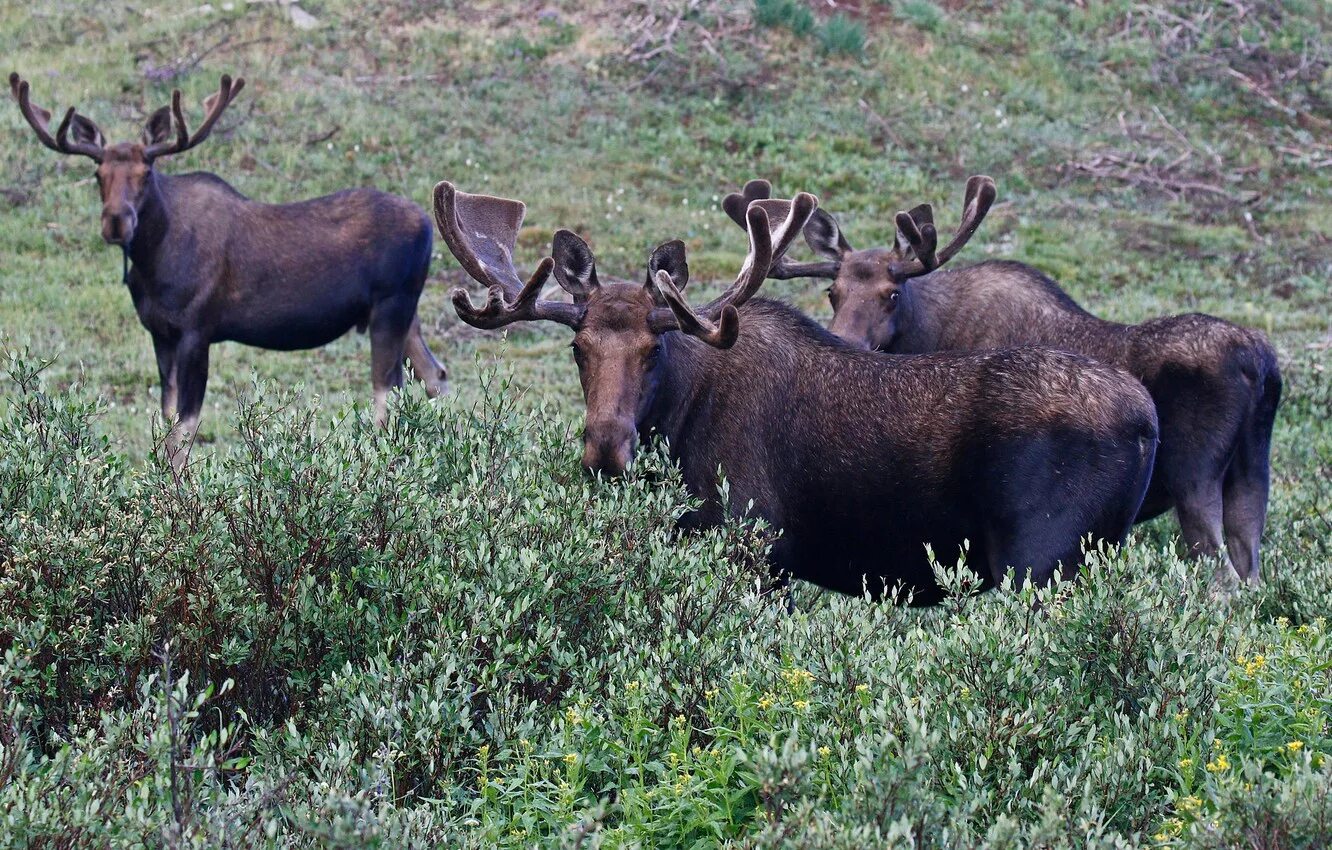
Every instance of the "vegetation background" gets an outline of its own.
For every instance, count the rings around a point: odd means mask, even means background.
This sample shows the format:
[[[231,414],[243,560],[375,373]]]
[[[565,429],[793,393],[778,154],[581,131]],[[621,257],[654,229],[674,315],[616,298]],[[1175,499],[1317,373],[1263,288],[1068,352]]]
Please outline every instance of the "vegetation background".
[[[51,3],[0,3],[0,51],[48,109],[75,104],[115,139],[129,139],[178,86],[195,109],[225,71],[249,83],[210,141],[162,168],[212,170],[255,199],[283,202],[368,184],[426,203],[436,180],[528,202],[519,263],[535,264],[558,226],[586,235],[606,272],[636,278],[653,244],[685,238],[695,279],[718,286],[739,266],[745,240],[719,210],[719,198],[755,175],[819,195],[857,245],[888,242],[891,212],[928,200],[951,222],[966,175],[993,174],[1001,199],[959,262],[1010,256],[1048,271],[1093,312],[1122,322],[1197,309],[1267,331],[1279,350],[1287,390],[1277,424],[1264,587],[1225,601],[1207,596],[1208,568],[1177,559],[1170,518],[1140,528],[1125,551],[1095,555],[1081,581],[1038,594],[964,594],[932,611],[898,609],[796,588],[792,606],[762,591],[764,530],[742,524],[679,540],[671,529],[688,496],[659,456],[614,486],[585,481],[577,471],[578,384],[562,327],[515,327],[505,339],[458,323],[446,293],[466,281],[441,243],[420,312],[431,344],[452,369],[454,396],[434,403],[408,391],[387,433],[367,427],[368,343],[356,334],[312,353],[217,347],[194,469],[179,479],[154,455],[158,382],[149,344],[120,281],[120,255],[101,244],[90,164],[42,149],[13,107],[0,112],[7,172],[0,186],[0,345],[6,353],[0,447],[0,841],[13,846],[288,845],[666,847],[1323,846],[1332,841],[1332,694],[1325,619],[1332,604],[1332,292],[1332,11],[1320,0],[1142,3],[625,0],[536,4],[397,2]],[[766,290],[825,318],[830,310],[817,285],[773,281]]]

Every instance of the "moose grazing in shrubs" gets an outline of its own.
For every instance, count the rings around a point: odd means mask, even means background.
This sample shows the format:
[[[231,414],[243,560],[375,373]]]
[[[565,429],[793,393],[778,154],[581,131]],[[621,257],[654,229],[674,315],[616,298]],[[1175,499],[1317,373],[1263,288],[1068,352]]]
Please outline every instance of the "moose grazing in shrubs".
[[[782,531],[769,556],[775,571],[848,593],[881,592],[900,583],[924,603],[940,596],[925,547],[950,560],[969,539],[969,560],[988,585],[1014,568],[1017,581],[1048,582],[1059,564],[1069,573],[1079,566],[1084,536],[1121,542],[1137,514],[1150,474],[1157,437],[1154,408],[1142,385],[1122,372],[1073,354],[1034,348],[896,358],[850,346],[782,302],[750,300],[817,204],[812,196],[798,194],[772,228],[761,203],[746,208],[750,248],[739,277],[722,295],[697,311],[684,298],[688,269],[683,242],[667,242],[651,253],[646,283],[601,279],[588,244],[568,230],[555,233],[552,253],[524,284],[512,256],[525,209],[522,202],[460,192],[447,182],[435,189],[435,216],[442,236],[464,269],[490,291],[485,305],[476,307],[462,288],[451,293],[459,317],[475,327],[494,329],[517,321],[550,320],[570,327],[586,405],[583,464],[588,470],[616,476],[628,467],[638,439],[663,435],[688,487],[704,504],[680,519],[683,527],[708,526],[748,509]],[[551,271],[573,302],[544,300],[541,293]],[[723,506],[716,479],[719,467],[729,480],[729,504]]]
[[[162,385],[162,414],[173,422],[172,459],[179,464],[197,427],[208,375],[209,345],[228,340],[268,349],[293,350],[323,346],[355,327],[369,330],[376,418],[384,421],[387,391],[402,384],[404,355],[433,396],[446,391],[446,373],[424,342],[416,313],[431,257],[433,235],[426,212],[406,199],[368,189],[357,189],[299,203],[270,205],[249,200],[212,173],[162,174],[154,167],[160,158],[186,151],[204,141],[244,83],[223,75],[219,90],[204,102],[206,117],[193,133],[187,127],[179,91],[148,119],[141,141],[107,145],[97,125],[70,107],[53,136],[50,112],[31,103],[28,82],[12,73],[9,84],[23,114],[41,142],[54,151],[93,159],[103,202],[102,237],[125,251],[126,280],[138,317],[152,338]]]
[[[1103,320],[1085,311],[1052,280],[1030,266],[1010,261],[989,261],[958,269],[936,271],[954,252],[934,252],[934,225],[929,204],[897,215],[894,247],[852,250],[833,217],[819,209],[804,228],[805,239],[824,262],[796,263],[775,256],[772,276],[832,278],[829,294],[834,315],[829,329],[855,346],[899,353],[958,352],[1036,344],[1071,351],[1125,370],[1143,382],[1155,403],[1161,432],[1155,470],[1137,520],[1142,522],[1175,508],[1186,547],[1198,557],[1225,553],[1239,578],[1255,586],[1260,579],[1259,548],[1266,517],[1271,433],[1282,385],[1275,352],[1263,334],[1204,314],[1185,314],[1129,325]],[[741,210],[757,200],[772,207],[770,183],[758,179],[724,200],[727,214],[741,226],[748,226]],[[965,227],[973,230],[995,197],[990,178],[974,177],[967,185]]]

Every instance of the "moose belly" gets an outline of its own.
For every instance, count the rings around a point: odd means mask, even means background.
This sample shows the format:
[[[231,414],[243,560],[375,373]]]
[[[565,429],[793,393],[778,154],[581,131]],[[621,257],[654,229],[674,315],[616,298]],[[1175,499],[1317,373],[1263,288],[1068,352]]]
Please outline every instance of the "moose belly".
[[[299,350],[319,347],[334,341],[355,326],[365,326],[369,307],[358,299],[322,299],[318,301],[279,299],[233,312],[215,326],[214,341],[234,341],[243,344],[273,350]]]

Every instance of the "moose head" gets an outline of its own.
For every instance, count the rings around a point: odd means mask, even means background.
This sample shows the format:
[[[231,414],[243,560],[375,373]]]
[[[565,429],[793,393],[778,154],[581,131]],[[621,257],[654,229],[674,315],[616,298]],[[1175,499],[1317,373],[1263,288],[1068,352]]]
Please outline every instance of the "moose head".
[[[723,350],[733,346],[739,334],[739,308],[756,293],[767,276],[773,255],[786,249],[818,203],[812,195],[798,194],[789,205],[789,215],[773,230],[763,208],[755,205],[745,213],[751,244],[737,279],[718,298],[695,310],[682,294],[689,278],[684,244],[677,240],[665,243],[651,253],[644,283],[600,278],[592,251],[584,240],[567,229],[555,233],[550,257],[543,260],[524,284],[513,264],[513,251],[526,207],[521,202],[460,192],[444,181],[435,188],[435,217],[447,245],[469,275],[490,290],[485,306],[476,307],[464,289],[455,289],[451,296],[459,317],[476,328],[493,329],[519,321],[549,320],[574,330],[572,348],[586,402],[583,465],[587,471],[619,476],[629,465],[637,443],[638,425],[652,405],[670,350],[672,331]],[[571,302],[546,300],[540,295],[552,270],[558,283],[571,297]]]
[[[244,85],[244,79],[222,76],[219,90],[204,102],[205,118],[197,130],[191,133],[184,117],[179,89],[173,92],[171,105],[162,107],[149,117],[139,141],[108,145],[102,132],[94,122],[69,107],[53,136],[50,129],[52,113],[31,101],[28,82],[13,72],[10,76],[10,88],[25,118],[43,144],[56,152],[87,157],[97,163],[96,175],[103,203],[102,235],[106,243],[125,246],[132,242],[153,175],[153,163],[160,157],[183,152],[199,144],[207,138],[221,114]]]
[[[770,277],[781,279],[808,277],[833,279],[832,285],[827,290],[834,314],[829,330],[851,343],[867,349],[887,348],[897,333],[897,310],[905,281],[929,273],[950,260],[972,237],[995,200],[996,191],[993,179],[978,175],[967,180],[962,221],[950,243],[939,251],[932,208],[928,203],[895,215],[896,234],[893,247],[853,250],[833,217],[821,208],[815,211],[804,228],[805,241],[825,261],[810,263],[794,263],[779,254],[774,257]],[[765,180],[752,180],[740,192],[728,195],[722,203],[727,214],[742,227],[748,226],[742,212],[755,203],[767,208],[771,215],[790,202],[771,199],[771,184]]]

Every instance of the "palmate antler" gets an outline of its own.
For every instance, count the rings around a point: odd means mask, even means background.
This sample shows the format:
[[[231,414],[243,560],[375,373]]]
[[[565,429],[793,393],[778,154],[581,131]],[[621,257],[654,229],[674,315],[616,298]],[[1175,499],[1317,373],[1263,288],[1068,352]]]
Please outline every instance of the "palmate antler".
[[[482,307],[474,306],[466,290],[458,287],[451,292],[451,299],[460,318],[472,326],[484,329],[495,329],[517,321],[546,319],[576,328],[583,314],[582,305],[542,300],[539,296],[555,264],[551,258],[544,259],[524,285],[513,263],[513,253],[526,206],[519,201],[460,192],[450,182],[442,181],[434,189],[434,213],[437,225],[448,247],[471,277],[488,288],[488,299]]]
[[[183,113],[180,89],[173,91],[171,109],[176,132],[176,138],[147,146],[144,151],[145,158],[151,160],[157,157],[181,153],[203,142],[210,134],[214,125],[228,106],[245,85],[244,78],[237,78],[233,81],[229,75],[222,75],[219,90],[204,101],[205,117],[198,130],[191,134]]]
[[[747,228],[746,211],[756,201],[769,215],[770,224],[785,220],[791,201],[772,199],[772,187],[769,181],[757,178],[746,183],[741,192],[728,194],[723,200],[723,209],[734,222],[743,228]],[[781,280],[804,277],[836,277],[838,264],[834,262],[797,263],[786,259],[785,254],[796,234],[792,233],[784,243],[774,248],[774,255],[768,277]]]
[[[52,150],[65,154],[86,156],[98,162],[102,159],[104,147],[102,136],[95,124],[83,116],[78,115],[75,107],[69,107],[53,138],[49,128],[52,113],[31,102],[29,83],[14,72],[9,77],[11,92],[17,101],[23,115],[42,143]],[[71,141],[69,135],[71,127],[77,124],[76,135],[85,137]]]

